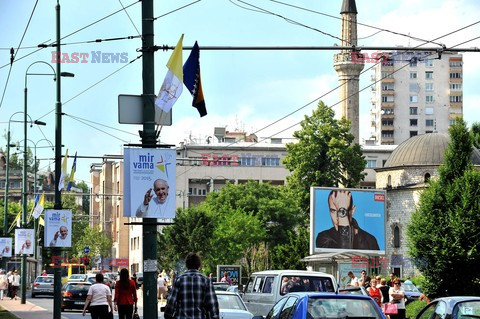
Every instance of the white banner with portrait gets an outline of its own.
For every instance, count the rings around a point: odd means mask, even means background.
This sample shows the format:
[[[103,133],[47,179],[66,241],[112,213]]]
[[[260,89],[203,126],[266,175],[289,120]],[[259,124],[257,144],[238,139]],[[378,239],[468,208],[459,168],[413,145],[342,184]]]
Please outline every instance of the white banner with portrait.
[[[15,254],[16,254],[20,255],[25,254],[29,255],[34,253],[35,246],[34,233],[34,229],[15,229]]]
[[[176,204],[175,192],[176,188],[176,151],[172,149],[124,148],[124,217],[151,218],[163,219],[167,222],[171,222],[175,216]]]
[[[10,237],[3,237],[5,238],[0,238],[0,257],[12,257],[12,238]]]
[[[44,247],[72,247],[72,210],[46,210],[45,213],[44,245]]]

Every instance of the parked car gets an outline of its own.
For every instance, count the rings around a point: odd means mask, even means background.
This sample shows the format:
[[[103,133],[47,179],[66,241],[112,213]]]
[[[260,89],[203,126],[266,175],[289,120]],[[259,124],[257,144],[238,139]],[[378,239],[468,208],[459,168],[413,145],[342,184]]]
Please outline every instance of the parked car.
[[[343,294],[362,295],[369,295],[367,291],[364,286],[361,286],[357,287],[348,287],[341,289],[339,289],[339,293]]]
[[[213,284],[215,291],[227,291],[228,288],[231,287],[229,284],[222,282],[214,282]]]
[[[89,289],[92,284],[89,282],[67,282],[62,288],[62,299],[61,310],[64,311],[68,309],[83,309],[87,295]]]
[[[298,318],[302,319],[323,318],[350,318],[387,319],[380,309],[371,297],[361,295],[343,294],[308,292],[299,292],[297,293],[289,293],[278,301],[271,309],[266,317],[260,316],[253,317],[253,319],[259,319]]]
[[[285,295],[292,292],[307,291],[330,292],[335,292],[337,287],[336,279],[330,274],[320,272],[292,270],[269,270],[252,273],[246,285],[242,298],[250,311],[255,315],[266,315],[272,306]]]
[[[240,296],[236,293],[223,291],[216,291],[216,294],[219,306],[220,314],[220,318],[231,319],[253,319],[253,314],[247,310],[247,308]]]
[[[457,297],[446,297],[435,299],[423,308],[416,317],[416,319],[428,319],[432,318],[453,319],[480,318],[480,297],[455,296]]]
[[[87,275],[85,274],[72,274],[68,279],[68,281],[73,282],[73,281],[78,282],[82,282],[86,281],[87,277]]]
[[[419,298],[422,294],[419,290],[414,284],[406,283],[401,283],[403,284],[401,285],[404,290],[406,299],[407,299],[406,302],[407,303],[420,299]]]
[[[52,295],[53,297],[54,291],[54,277],[49,275],[50,276],[38,276],[33,283],[31,297],[34,298],[39,295]]]

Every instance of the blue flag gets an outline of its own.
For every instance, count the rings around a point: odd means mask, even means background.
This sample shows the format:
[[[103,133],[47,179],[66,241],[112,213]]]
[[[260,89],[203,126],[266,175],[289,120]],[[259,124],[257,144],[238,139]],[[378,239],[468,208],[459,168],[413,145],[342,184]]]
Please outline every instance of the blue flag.
[[[196,41],[188,58],[183,67],[183,81],[185,85],[190,92],[193,97],[192,107],[196,107],[201,117],[207,115],[206,107],[202,89],[200,72],[199,51],[199,47]]]
[[[70,191],[73,184],[74,179],[74,175],[76,171],[76,167],[77,151],[75,154],[74,161],[72,167],[70,176],[70,180],[67,187],[67,191]]]

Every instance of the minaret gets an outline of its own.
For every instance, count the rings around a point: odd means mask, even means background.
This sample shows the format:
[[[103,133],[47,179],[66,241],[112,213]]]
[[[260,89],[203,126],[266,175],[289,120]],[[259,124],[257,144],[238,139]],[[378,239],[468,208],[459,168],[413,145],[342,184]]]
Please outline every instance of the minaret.
[[[340,116],[348,119],[351,123],[351,132],[355,137],[354,142],[359,144],[359,75],[364,67],[364,63],[352,62],[352,50],[343,50],[339,53],[334,55],[334,67],[339,76],[340,92],[340,103],[336,111],[340,111]],[[340,13],[342,18],[342,39],[341,46],[357,46],[357,12],[355,0],[343,0],[342,9]]]

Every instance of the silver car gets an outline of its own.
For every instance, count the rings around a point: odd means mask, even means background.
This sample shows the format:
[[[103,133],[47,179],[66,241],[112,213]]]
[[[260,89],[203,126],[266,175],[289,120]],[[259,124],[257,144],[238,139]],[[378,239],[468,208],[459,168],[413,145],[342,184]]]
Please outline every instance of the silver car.
[[[221,319],[253,319],[253,314],[249,312],[245,304],[241,298],[237,293],[216,290],[215,292],[218,301]]]
[[[31,297],[34,298],[39,295],[52,295],[53,297],[54,291],[54,277],[49,275],[47,276],[38,276],[35,280],[32,286],[32,292]]]

